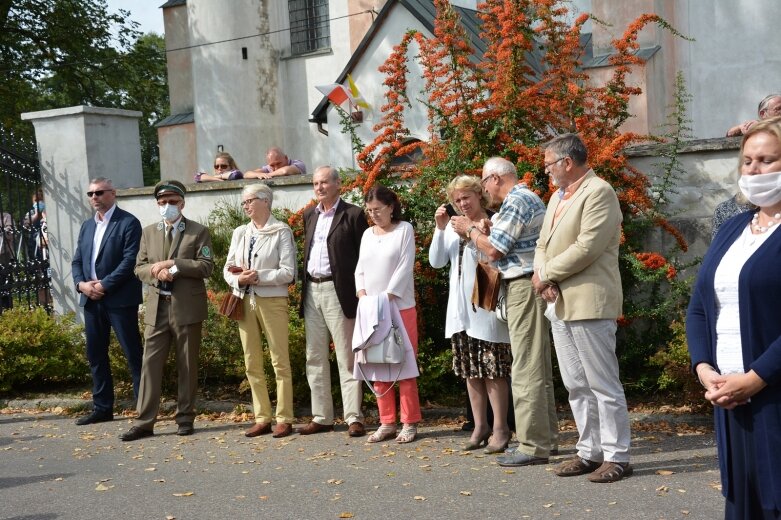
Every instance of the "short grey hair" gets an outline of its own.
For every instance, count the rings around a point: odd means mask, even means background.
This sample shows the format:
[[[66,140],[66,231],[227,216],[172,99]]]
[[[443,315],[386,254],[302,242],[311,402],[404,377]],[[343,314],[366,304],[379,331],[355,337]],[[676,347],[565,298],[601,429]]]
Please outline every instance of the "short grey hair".
[[[775,93],[767,96],[761,100],[758,106],[758,114],[761,118],[761,113],[766,110],[771,101],[776,98],[781,98],[781,93]]]
[[[319,166],[313,171],[317,172],[323,170],[328,171],[330,179],[335,182],[340,181],[340,177],[338,171],[333,167],[329,165],[322,165],[324,166]]]
[[[588,156],[587,148],[579,136],[573,133],[566,133],[558,136],[549,141],[544,148],[554,153],[558,159],[565,157],[570,157],[576,166],[581,166],[587,162]]]
[[[95,177],[97,178],[90,179],[89,183],[90,185],[95,184],[104,184],[108,185],[110,189],[114,189],[113,183],[111,179],[103,177]]]
[[[499,176],[510,175],[517,177],[517,170],[514,164],[508,160],[501,157],[492,157],[487,159],[483,167],[483,173],[494,174]]]
[[[273,192],[269,186],[264,183],[253,183],[245,186],[242,191],[242,196],[253,195],[260,199],[265,199],[269,201],[269,209],[271,209],[273,202]]]

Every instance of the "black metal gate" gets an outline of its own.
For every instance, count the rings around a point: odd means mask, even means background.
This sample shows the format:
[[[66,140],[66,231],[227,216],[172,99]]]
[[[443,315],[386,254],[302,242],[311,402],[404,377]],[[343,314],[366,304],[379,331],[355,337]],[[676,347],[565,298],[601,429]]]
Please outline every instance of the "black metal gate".
[[[0,314],[5,309],[18,306],[29,308],[33,306],[43,306],[51,311],[50,276],[45,203],[41,187],[41,179],[35,144],[15,137],[0,126],[0,218],[2,225],[0,236]]]

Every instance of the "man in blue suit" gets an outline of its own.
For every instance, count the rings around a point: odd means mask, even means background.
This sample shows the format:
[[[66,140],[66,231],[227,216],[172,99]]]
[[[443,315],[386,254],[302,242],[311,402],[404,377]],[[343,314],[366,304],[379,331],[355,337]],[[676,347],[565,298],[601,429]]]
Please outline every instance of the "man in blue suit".
[[[78,239],[78,245],[72,260],[72,275],[84,312],[87,344],[86,351],[93,379],[93,412],[77,420],[76,425],[84,425],[113,420],[114,391],[109,356],[110,329],[113,328],[127,359],[133,383],[134,397],[138,399],[142,353],[142,347],[138,319],[138,307],[142,300],[142,286],[140,281],[133,273],[140,242],[142,228],[138,219],[115,205],[116,192],[110,179],[98,178],[91,180],[87,193],[91,205],[97,213],[82,224]]]

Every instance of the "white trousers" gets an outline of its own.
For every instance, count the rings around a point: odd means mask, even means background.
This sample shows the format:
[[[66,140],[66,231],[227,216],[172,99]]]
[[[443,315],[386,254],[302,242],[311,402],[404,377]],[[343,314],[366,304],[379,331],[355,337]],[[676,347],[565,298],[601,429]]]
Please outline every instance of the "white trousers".
[[[569,321],[555,320],[552,324],[553,339],[563,382],[569,393],[569,401],[579,433],[579,438],[576,447],[581,458],[596,462],[608,461],[624,463],[629,462],[630,426],[624,390],[619,378],[619,368],[615,352],[616,342],[616,320],[581,320]]]
[[[334,408],[331,389],[330,352],[329,347],[332,339],[334,344],[339,375],[344,416],[344,421],[348,424],[357,421],[363,423],[364,419],[361,409],[363,395],[361,383],[353,377],[354,356],[351,346],[355,319],[345,318],[332,281],[319,283],[308,282],[306,299],[304,303],[304,313],[306,336],[306,372],[311,394],[311,402],[313,421],[319,424],[330,425],[334,423]]]

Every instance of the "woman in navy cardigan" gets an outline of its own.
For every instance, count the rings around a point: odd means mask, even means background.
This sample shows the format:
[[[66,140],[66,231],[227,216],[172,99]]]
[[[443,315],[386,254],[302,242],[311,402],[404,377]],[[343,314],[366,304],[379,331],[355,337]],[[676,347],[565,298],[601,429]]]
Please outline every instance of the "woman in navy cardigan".
[[[702,263],[692,295],[686,321],[688,345],[693,368],[705,388],[705,398],[714,405],[717,442],[723,494],[726,498],[725,519],[781,519],[781,392],[778,386],[781,381],[781,238],[781,166],[781,118],[774,118],[755,125],[743,137],[740,155],[740,189],[759,209],[737,215],[724,224],[714,239]]]

